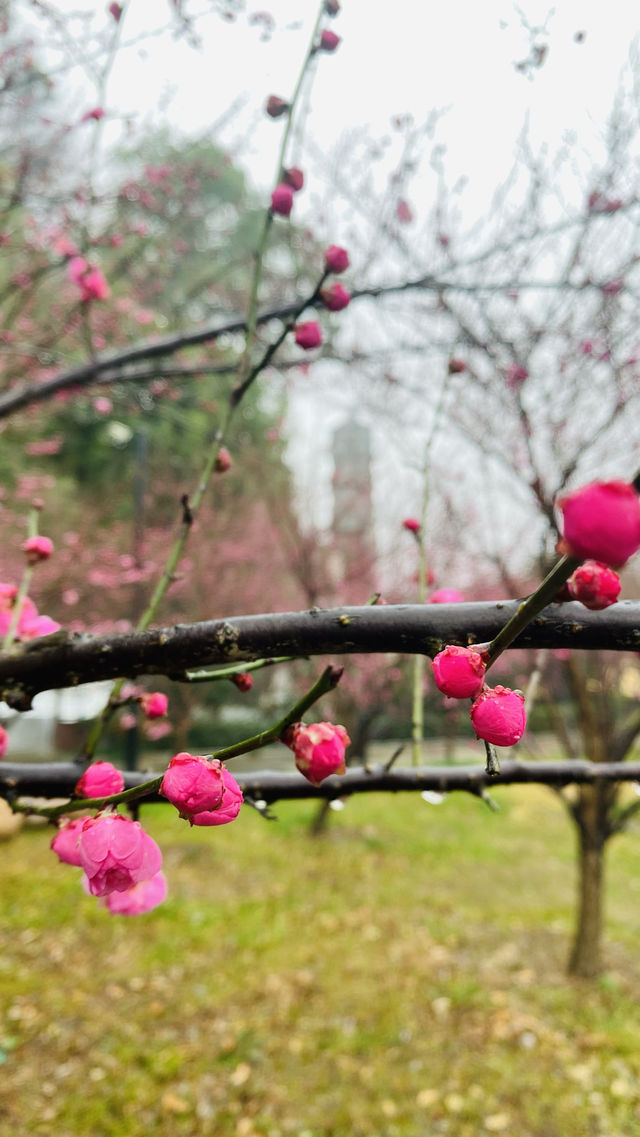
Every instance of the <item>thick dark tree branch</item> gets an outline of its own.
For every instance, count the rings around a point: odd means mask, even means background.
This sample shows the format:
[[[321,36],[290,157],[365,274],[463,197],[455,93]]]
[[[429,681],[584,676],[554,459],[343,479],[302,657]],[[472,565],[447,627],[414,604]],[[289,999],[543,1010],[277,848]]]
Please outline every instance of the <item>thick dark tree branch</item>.
[[[184,349],[214,342],[224,334],[241,333],[247,329],[245,317],[238,317],[191,332],[179,332],[173,335],[132,345],[128,348],[93,359],[43,381],[15,387],[0,396],[0,420],[26,407],[47,400],[59,391],[84,387],[96,382],[105,382],[107,375],[112,382],[128,380],[127,369],[134,364],[155,359],[167,359]],[[474,294],[480,292],[505,292],[512,286],[509,282],[469,285],[424,274],[419,278],[392,285],[373,287],[352,291],[352,301],[366,297],[375,298],[409,291],[454,292]],[[556,289],[579,291],[600,286],[591,282],[573,285],[566,282],[540,281],[518,282],[518,290],[533,289],[545,290]],[[300,300],[265,311],[257,317],[257,325],[263,325],[273,320],[288,320],[299,312]],[[305,306],[322,308],[322,302],[316,298]]]
[[[558,787],[569,785],[640,780],[640,763],[596,764],[587,761],[527,762],[509,760],[501,762],[501,773],[497,778],[488,776],[483,765],[458,767],[384,768],[355,767],[349,769],[345,775],[328,777],[319,787],[313,786],[296,771],[288,772],[262,771],[249,774],[234,774],[247,799],[272,803],[279,800],[328,799],[369,792],[463,791],[479,795],[489,785],[537,784]],[[3,762],[0,768],[0,797],[71,797],[78,779],[78,766],[72,763],[24,764]],[[126,789],[133,788],[148,780],[149,774],[124,771]],[[143,800],[167,800],[156,795]]]
[[[28,643],[11,654],[0,655],[0,695],[15,709],[26,710],[37,691],[74,686],[91,681],[162,673],[180,682],[188,669],[277,656],[377,653],[434,654],[447,642],[463,644],[492,640],[519,608],[519,601],[507,601],[442,605],[399,605],[354,607],[234,617],[122,635],[96,638],[80,634],[65,640],[56,632],[48,646],[46,638]],[[592,612],[574,602],[546,607],[510,646],[521,648],[561,647],[591,650],[640,651],[640,602],[621,602],[601,612]]]

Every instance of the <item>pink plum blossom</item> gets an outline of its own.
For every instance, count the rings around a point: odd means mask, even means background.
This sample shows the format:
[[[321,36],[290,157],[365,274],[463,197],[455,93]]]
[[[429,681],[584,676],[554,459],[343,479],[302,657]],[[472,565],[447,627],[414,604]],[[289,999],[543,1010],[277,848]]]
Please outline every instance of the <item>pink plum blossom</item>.
[[[640,547],[640,498],[634,486],[620,480],[589,484],[559,499],[558,505],[563,515],[563,537],[559,544],[559,550],[579,559],[591,559],[615,567],[623,565]]]
[[[315,321],[308,321],[300,324],[296,325],[294,334],[296,344],[306,350],[311,350],[318,347],[322,344],[322,332],[319,324]]]
[[[173,757],[163,777],[160,792],[178,809],[180,816],[192,822],[195,814],[217,810],[222,803],[225,790],[222,774],[222,763],[212,761],[202,756],[193,756],[186,752],[180,752]]]
[[[454,589],[443,588],[437,590],[432,593],[427,602],[433,604],[441,604],[462,602],[464,598],[463,594],[459,591]]]
[[[41,535],[28,538],[23,544],[22,549],[26,556],[28,563],[32,565],[47,559],[52,555],[54,547],[52,541],[48,538]]]
[[[251,690],[253,686],[253,678],[250,672],[243,672],[235,674],[232,678],[232,681],[240,692],[247,692]]]
[[[335,245],[331,245],[325,251],[325,267],[327,271],[337,274],[344,272],[349,266],[350,262],[348,253],[346,249]]]
[[[109,813],[85,820],[80,833],[79,844],[80,863],[88,878],[89,892],[95,896],[104,896],[113,891],[124,891],[140,881],[148,880],[160,870],[162,865],[162,854],[156,842],[147,834],[139,823],[117,813]]]
[[[442,693],[450,697],[457,698],[473,697],[478,694],[482,687],[486,669],[485,664],[480,654],[469,647],[450,645],[437,654],[432,663],[432,667],[435,684]]]
[[[159,871],[149,879],[138,883],[124,891],[114,891],[104,897],[101,901],[112,915],[135,916],[152,910],[164,901],[167,895],[167,881],[163,872]]]
[[[164,694],[160,692],[143,693],[139,698],[139,703],[144,714],[147,719],[154,719],[161,718],[167,714],[168,706],[168,697]]]
[[[79,839],[86,817],[79,817],[74,819],[63,818],[59,828],[51,843],[51,848],[58,855],[59,861],[76,866],[81,866],[81,862],[79,850]]]
[[[348,306],[351,300],[351,295],[340,282],[335,282],[327,288],[320,289],[320,296],[326,308],[331,311],[338,311],[342,310]]]
[[[271,196],[271,209],[273,213],[288,217],[291,212],[293,204],[294,192],[290,185],[283,183],[279,183],[274,189]]]
[[[494,688],[484,688],[474,701],[470,712],[472,724],[477,737],[498,746],[511,746],[519,741],[525,731],[526,719],[523,694],[498,685]]]
[[[243,792],[235,779],[223,765],[221,770],[224,787],[224,791],[221,805],[213,811],[205,811],[192,815],[191,824],[198,826],[213,826],[231,823],[237,816],[243,803]]]
[[[107,761],[98,761],[89,766],[78,781],[74,791],[77,796],[83,798],[100,798],[123,792],[125,783],[122,772]]]
[[[615,603],[618,599],[621,589],[621,584],[618,574],[605,564],[595,561],[586,561],[574,572],[567,582],[567,586],[570,597],[580,602],[590,610],[601,610]]]
[[[295,724],[286,731],[283,740],[294,752],[296,768],[314,785],[318,785],[327,777],[334,774],[342,774],[346,772],[345,757],[345,748],[350,744],[350,739],[344,727],[327,722],[306,725],[301,723]]]

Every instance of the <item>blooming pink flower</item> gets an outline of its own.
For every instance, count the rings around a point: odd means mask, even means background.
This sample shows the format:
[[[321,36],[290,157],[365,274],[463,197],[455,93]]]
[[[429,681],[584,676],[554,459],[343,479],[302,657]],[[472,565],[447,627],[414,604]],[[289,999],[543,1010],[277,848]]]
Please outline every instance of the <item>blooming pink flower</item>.
[[[8,733],[5,728],[0,725],[0,758],[3,758],[7,751],[9,743],[9,737]]]
[[[405,529],[413,533],[417,534],[420,530],[421,527],[418,519],[410,517],[403,520],[402,524]]]
[[[298,192],[303,188],[304,182],[304,175],[302,170],[296,167],[291,167],[283,170],[283,180],[287,185],[291,187],[294,192]]]
[[[168,697],[164,694],[159,692],[143,693],[139,698],[139,703],[144,714],[147,719],[155,719],[163,717],[167,714],[168,706]]]
[[[120,793],[124,788],[124,778],[120,770],[107,761],[98,761],[89,766],[78,781],[74,791],[77,796],[83,798],[100,798]]]
[[[29,640],[52,634],[61,629],[61,625],[46,615],[38,615],[31,619],[20,618],[17,629],[20,640]]]
[[[275,119],[280,117],[287,113],[289,109],[289,103],[278,96],[272,95],[267,100],[265,108],[268,116]]]
[[[640,547],[640,497],[632,485],[619,480],[608,482],[592,483],[573,492],[558,500],[558,505],[563,514],[563,537],[559,544],[559,550],[579,559],[592,559],[614,567],[622,566]]]
[[[169,799],[178,810],[181,817],[192,821],[193,815],[206,811],[214,811],[221,805],[224,793],[221,763],[209,760],[202,756],[193,756],[186,752],[180,752],[173,757],[163,777],[160,792]]]
[[[159,871],[149,879],[140,882],[125,891],[112,892],[104,897],[102,901],[112,915],[136,916],[152,910],[164,901],[167,895],[167,881],[163,872]]]
[[[436,604],[445,603],[455,603],[464,601],[464,597],[462,593],[457,590],[444,588],[434,591],[428,599],[428,603]]]
[[[621,588],[621,583],[617,573],[605,564],[595,561],[585,561],[572,575],[567,581],[567,585],[570,596],[592,610],[601,610],[615,603],[618,599]]]
[[[345,749],[350,743],[350,739],[344,727],[327,722],[322,722],[309,725],[298,723],[287,729],[282,739],[294,752],[296,768],[314,785],[319,785],[324,779],[333,774],[343,774],[346,770],[344,757]]]
[[[271,209],[273,213],[288,217],[292,211],[294,193],[293,188],[285,183],[280,183],[274,189],[271,196]]]
[[[27,539],[23,544],[22,549],[26,556],[28,563],[32,565],[49,558],[53,552],[54,547],[52,541],[45,536],[39,535]]]
[[[79,850],[79,839],[86,817],[80,817],[72,819],[63,818],[59,828],[51,843],[51,847],[62,862],[77,866],[81,865]]]
[[[350,294],[341,283],[335,282],[327,288],[321,289],[320,296],[326,308],[331,311],[339,311],[345,308],[349,305],[351,298]]]
[[[435,684],[441,692],[449,697],[458,698],[472,697],[478,694],[483,685],[486,668],[481,655],[470,647],[448,646],[436,655],[432,663]]]
[[[319,50],[331,53],[335,51],[341,41],[340,37],[335,33],[328,29],[324,29],[321,33],[319,44]]]
[[[325,250],[325,268],[330,272],[338,274],[343,272],[349,267],[350,261],[347,250],[340,246],[332,245]]]
[[[247,692],[251,690],[253,686],[253,676],[248,672],[236,673],[232,678],[232,681],[241,692]]]
[[[306,350],[314,349],[322,344],[322,332],[319,324],[315,321],[307,321],[295,326],[295,342],[301,347]]]
[[[523,694],[498,685],[494,688],[484,688],[474,701],[470,712],[472,724],[477,737],[498,746],[509,746],[518,742],[525,730],[526,718]]]
[[[140,824],[120,814],[111,813],[85,819],[80,833],[79,846],[80,863],[88,877],[90,893],[95,896],[103,896],[114,891],[123,891],[144,880],[148,880],[160,870],[162,865],[162,854],[157,844],[144,830]]]
[[[82,291],[81,300],[85,302],[92,300],[104,300],[108,298],[110,294],[109,287],[105,278],[100,270],[95,267],[91,267],[83,277],[81,283]]]
[[[214,466],[214,470],[218,473],[224,473],[229,470],[232,465],[232,459],[228,450],[224,447],[219,449]]]
[[[221,805],[213,811],[204,811],[194,815],[191,819],[192,824],[198,826],[212,826],[230,823],[236,818],[243,803],[243,792],[235,779],[223,765],[221,770],[224,787],[224,792]]]

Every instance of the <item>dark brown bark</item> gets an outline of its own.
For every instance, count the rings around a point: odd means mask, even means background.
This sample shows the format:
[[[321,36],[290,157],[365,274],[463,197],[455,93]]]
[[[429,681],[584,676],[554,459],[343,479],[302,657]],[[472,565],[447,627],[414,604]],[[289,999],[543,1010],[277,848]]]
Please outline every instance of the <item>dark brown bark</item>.
[[[578,848],[577,911],[573,942],[569,963],[569,973],[581,978],[592,978],[598,975],[602,968],[602,934],[603,912],[604,860],[607,838],[607,803],[604,792],[608,787],[599,785],[581,787],[576,809]]]

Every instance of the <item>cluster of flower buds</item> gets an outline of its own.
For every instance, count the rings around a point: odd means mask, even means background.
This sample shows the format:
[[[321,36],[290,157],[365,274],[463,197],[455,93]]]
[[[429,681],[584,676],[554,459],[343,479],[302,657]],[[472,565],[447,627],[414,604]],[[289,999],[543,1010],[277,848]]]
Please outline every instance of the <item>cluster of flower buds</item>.
[[[498,685],[494,689],[485,685],[486,662],[482,654],[471,647],[449,645],[434,657],[432,664],[434,680],[439,690],[448,697],[457,699],[473,698],[470,713],[471,721],[477,737],[495,745],[510,746],[519,741],[524,732],[526,724],[524,698],[520,692]]]

